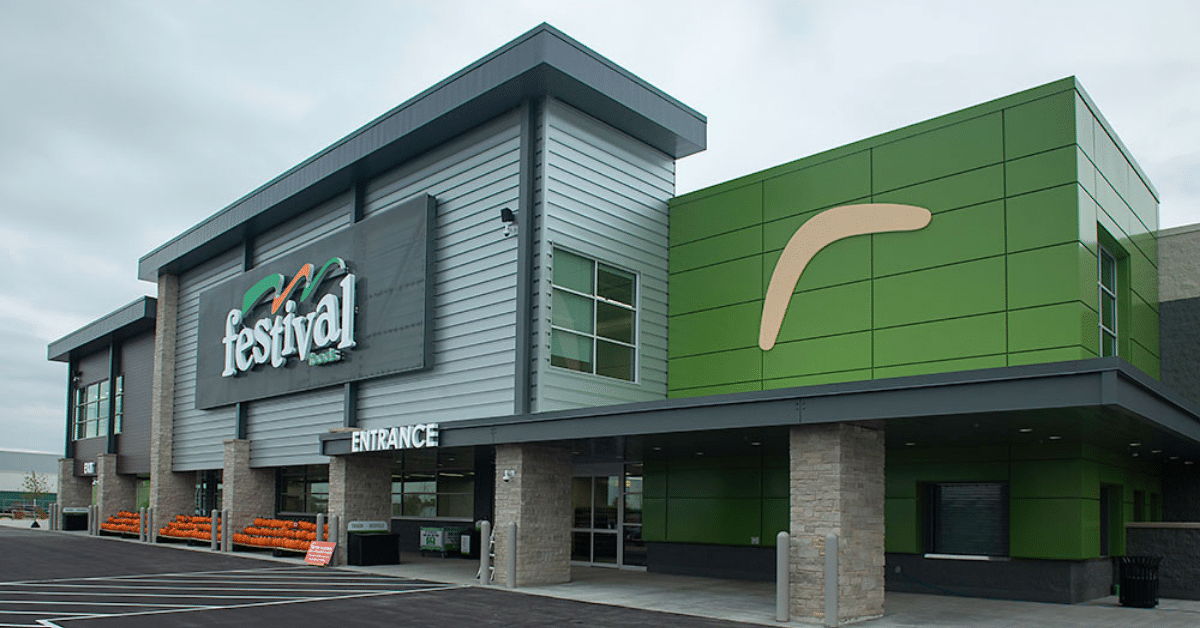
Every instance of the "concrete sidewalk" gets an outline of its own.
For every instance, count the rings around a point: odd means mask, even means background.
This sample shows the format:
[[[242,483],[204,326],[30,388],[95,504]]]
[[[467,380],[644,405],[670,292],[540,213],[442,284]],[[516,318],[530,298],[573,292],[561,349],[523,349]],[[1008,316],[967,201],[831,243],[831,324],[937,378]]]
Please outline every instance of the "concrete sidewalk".
[[[929,626],[963,628],[1093,628],[1101,626],[1127,626],[1133,628],[1194,628],[1200,625],[1200,601],[1162,599],[1155,609],[1136,609],[1120,607],[1115,596],[1075,605],[1069,605],[891,592],[886,593],[885,617],[853,624],[862,628],[901,628]],[[571,582],[557,585],[518,588],[514,591],[535,595],[774,626],[820,626],[820,620],[775,622],[774,583],[723,580],[601,568],[573,566]],[[406,552],[401,565],[346,568],[353,570],[436,581],[469,584],[474,582],[478,563],[472,560],[429,558]]]

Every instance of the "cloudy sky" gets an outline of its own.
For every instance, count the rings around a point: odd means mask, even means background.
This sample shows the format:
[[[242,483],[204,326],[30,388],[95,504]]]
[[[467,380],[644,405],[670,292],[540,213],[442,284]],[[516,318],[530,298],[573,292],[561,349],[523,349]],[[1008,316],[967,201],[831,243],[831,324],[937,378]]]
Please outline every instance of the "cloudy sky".
[[[1200,3],[1192,1],[986,2],[876,1],[781,2],[529,1],[190,1],[0,0],[0,234],[6,271],[0,283],[0,329],[8,358],[0,362],[0,447],[62,452],[66,365],[46,361],[46,344],[156,288],[135,278],[139,257],[379,115],[545,20],[708,117],[709,150],[679,162],[678,189],[682,193],[1064,77],[1077,76],[1160,192],[1162,228],[1200,222]]]

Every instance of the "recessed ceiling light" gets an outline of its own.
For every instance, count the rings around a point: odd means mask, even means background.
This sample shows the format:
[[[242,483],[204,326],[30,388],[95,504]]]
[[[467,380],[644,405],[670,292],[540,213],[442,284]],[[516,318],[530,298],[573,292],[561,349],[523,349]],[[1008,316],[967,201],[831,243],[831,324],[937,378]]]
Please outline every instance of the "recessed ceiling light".
[[[1128,444],[1131,447],[1139,447],[1143,444],[1140,442],[1132,442]]]
[[[914,446],[917,444],[914,442],[906,442],[905,445],[908,446]]]
[[[1162,453],[1162,450],[1160,449],[1155,449],[1151,451],[1151,453],[1156,454]]]
[[[1048,437],[1050,441],[1051,440],[1060,440],[1063,438],[1060,436],[1056,435],[1052,435]]]
[[[703,456],[704,454],[704,452],[702,451],[698,451],[694,454],[698,456]]]
[[[1025,427],[1027,428],[1021,428],[1018,430],[1022,433],[1029,433],[1033,431],[1033,428]]]
[[[1180,458],[1177,456],[1171,456],[1170,455],[1169,460],[1177,460]]]
[[[759,441],[753,441],[749,443],[753,446],[761,446],[762,443]]]
[[[652,449],[655,451],[661,451],[663,447],[659,446],[654,446]]]
[[[1184,462],[1185,465],[1192,465],[1193,463],[1194,462],[1189,460]]]

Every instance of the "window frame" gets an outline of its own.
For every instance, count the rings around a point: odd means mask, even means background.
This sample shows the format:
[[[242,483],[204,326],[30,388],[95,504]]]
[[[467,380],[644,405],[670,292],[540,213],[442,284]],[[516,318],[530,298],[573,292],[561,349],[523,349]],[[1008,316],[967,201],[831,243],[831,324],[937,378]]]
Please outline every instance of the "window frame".
[[[72,431],[73,440],[77,441],[108,436],[110,431],[120,435],[123,427],[123,375],[118,375],[116,389],[109,385],[110,379],[104,379],[76,387],[73,406]],[[112,406],[113,416],[109,416],[110,405],[108,400],[115,395]]]
[[[550,367],[565,371],[603,377],[611,380],[636,384],[640,382],[640,316],[641,278],[639,273],[560,246],[553,246],[551,255],[553,259],[564,253],[589,262],[591,266],[591,293],[585,293],[573,288],[555,282],[552,260],[549,276],[550,290],[550,322]],[[591,305],[591,331],[585,331],[554,324],[554,305],[555,297],[559,292],[588,300]],[[557,332],[572,337],[587,339],[590,343],[590,371],[555,363],[554,337]],[[598,358],[601,341],[629,350],[630,377],[626,378],[598,372],[600,366]],[[618,308],[629,313],[631,320],[630,336],[631,342],[603,335],[600,329],[600,305]],[[599,295],[600,276],[602,270],[615,275],[628,275],[631,283],[631,303],[625,303]]]
[[[1119,356],[1120,304],[1120,279],[1119,264],[1120,258],[1106,247],[1100,245],[1097,265],[1098,279],[1098,315],[1099,353],[1100,357]],[[1111,329],[1105,323],[1105,299],[1107,295],[1111,300],[1111,314],[1112,324]],[[1105,267],[1106,258],[1110,262],[1111,274],[1106,278]],[[1106,340],[1111,340],[1112,353],[1106,352]],[[1112,286],[1106,285],[1106,279],[1111,281]]]
[[[469,447],[429,450],[404,450],[397,453],[393,464],[391,494],[392,503],[391,517],[395,519],[407,519],[461,521],[473,521],[475,513],[474,498],[478,480],[475,471],[475,451]],[[444,499],[464,499],[470,504],[467,514],[443,514]],[[406,499],[411,497],[420,498],[422,504],[428,503],[433,510],[433,515],[405,513]],[[406,490],[408,484],[429,484],[432,490]],[[447,490],[446,479],[452,477],[462,484],[455,490]],[[469,484],[469,489],[463,490],[465,484]],[[431,452],[434,458],[429,460]]]

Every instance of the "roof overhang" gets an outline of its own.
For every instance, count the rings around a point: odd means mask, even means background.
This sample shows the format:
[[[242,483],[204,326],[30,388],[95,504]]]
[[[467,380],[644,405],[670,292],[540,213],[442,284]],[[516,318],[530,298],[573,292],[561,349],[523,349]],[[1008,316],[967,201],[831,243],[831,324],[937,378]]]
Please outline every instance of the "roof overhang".
[[[707,118],[545,23],[541,25],[390,111],[259,188],[141,258],[138,273],[141,280],[154,281],[160,273],[178,273],[240,243],[248,232],[256,233],[284,221],[315,204],[425,152],[517,106],[526,99],[552,96],[678,159],[705,149]]]
[[[588,439],[851,422],[886,426],[891,443],[893,428],[900,434],[925,433],[938,435],[939,444],[1013,443],[1024,424],[1053,425],[1071,438],[1111,448],[1137,438],[1169,442],[1183,454],[1200,457],[1200,415],[1191,404],[1117,357],[1085,360],[700,397],[564,411],[449,422],[440,425],[440,446],[457,446]],[[350,453],[350,434],[342,432],[321,435],[321,454],[338,455]],[[1046,438],[1050,432],[1044,431],[1029,438]]]
[[[83,355],[107,347],[111,337],[126,337],[154,330],[155,326],[157,301],[154,297],[144,296],[112,312],[48,345],[48,359],[52,361],[68,362],[73,355]]]

